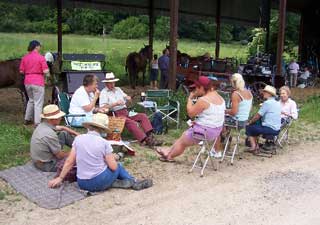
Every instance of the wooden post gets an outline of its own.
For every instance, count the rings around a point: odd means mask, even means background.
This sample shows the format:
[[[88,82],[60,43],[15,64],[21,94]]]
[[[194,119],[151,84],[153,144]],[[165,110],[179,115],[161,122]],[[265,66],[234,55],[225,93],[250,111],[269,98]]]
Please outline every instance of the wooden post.
[[[154,15],[154,0],[149,0],[149,45],[151,48],[153,52],[153,45],[154,29],[155,18]]]
[[[270,3],[271,5],[271,0],[267,0],[266,3],[266,19],[265,17],[266,23],[266,31],[265,48],[265,53],[268,53],[269,52],[270,38],[270,26],[271,12],[271,8]]]
[[[282,56],[284,48],[285,31],[286,13],[286,6],[287,0],[280,0],[279,15],[279,28],[278,32],[277,49],[276,63],[277,69],[276,67],[275,81],[275,85],[276,87],[280,87],[284,82],[282,75]]]
[[[170,0],[170,58],[169,79],[169,88],[173,90],[177,89],[176,88],[176,80],[177,60],[177,44],[178,26],[178,22],[179,4],[179,0]]]
[[[220,34],[221,22],[220,24],[221,16],[221,0],[217,0],[216,11],[216,41],[215,54],[215,58],[217,59],[219,58],[220,50]]]
[[[299,36],[299,44],[298,49],[299,61],[301,61],[306,60],[303,54],[304,54],[303,50],[304,42],[304,13],[305,12],[301,13],[300,18]]]
[[[58,41],[58,58],[59,66],[61,66],[62,54],[62,0],[57,0],[57,29]]]

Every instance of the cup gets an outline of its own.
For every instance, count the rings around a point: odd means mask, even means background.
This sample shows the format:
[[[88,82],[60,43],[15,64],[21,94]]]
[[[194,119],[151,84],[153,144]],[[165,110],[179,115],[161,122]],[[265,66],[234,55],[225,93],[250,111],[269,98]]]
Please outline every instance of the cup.
[[[146,96],[145,92],[141,92],[141,102],[144,102],[146,100]]]

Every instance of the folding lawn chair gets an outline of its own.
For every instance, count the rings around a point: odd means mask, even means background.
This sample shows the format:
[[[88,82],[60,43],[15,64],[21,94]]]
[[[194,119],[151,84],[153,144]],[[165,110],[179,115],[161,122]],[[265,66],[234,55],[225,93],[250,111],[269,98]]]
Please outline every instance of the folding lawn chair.
[[[223,152],[222,157],[220,161],[222,163],[225,158],[229,158],[231,159],[230,161],[231,165],[233,165],[234,159],[235,156],[238,151],[238,147],[240,142],[240,130],[244,127],[240,127],[238,121],[227,115],[225,121],[224,127],[225,127],[227,131],[227,135],[225,141],[225,146]],[[236,142],[235,140],[235,145],[233,146],[233,150],[230,152],[229,150],[231,146],[231,141],[235,136]]]
[[[170,90],[166,89],[162,89],[158,90],[147,90],[146,93],[146,100],[149,101],[153,101],[154,103],[154,111],[152,114],[153,117],[154,113],[159,112],[162,114],[162,119],[167,121],[166,122],[166,126],[168,127],[168,121],[170,121],[176,123],[176,127],[178,128],[179,127],[179,123],[180,117],[179,119],[180,109],[180,103],[177,101],[172,100],[170,94]]]
[[[215,165],[213,157],[210,155],[212,154],[211,151],[213,150],[217,140],[217,138],[216,138],[213,140],[208,140],[206,136],[206,132],[202,133],[193,132],[193,138],[194,138],[200,141],[199,144],[199,151],[194,162],[192,167],[189,172],[190,173],[192,172],[194,168],[198,168],[201,169],[200,172],[200,177],[203,177],[205,168],[206,168],[209,160],[210,158],[211,164],[214,170],[217,170],[217,164]],[[204,160],[204,162],[203,163],[202,155],[205,155]]]
[[[70,114],[69,111],[71,98],[70,97],[67,93],[61,92],[60,93],[58,89],[57,92],[58,105],[61,111],[62,111],[66,114],[64,117],[66,125],[70,127],[83,127],[81,126],[71,126],[73,119],[81,117],[85,117],[87,115],[83,114]],[[68,119],[71,118],[71,120]]]

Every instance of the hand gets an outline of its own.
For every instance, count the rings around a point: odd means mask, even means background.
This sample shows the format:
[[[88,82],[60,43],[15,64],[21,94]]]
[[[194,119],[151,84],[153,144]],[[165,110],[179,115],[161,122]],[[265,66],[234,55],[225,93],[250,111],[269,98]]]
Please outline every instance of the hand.
[[[63,180],[61,179],[63,178],[58,177],[54,179],[49,181],[48,183],[48,187],[50,188],[54,188],[60,186]]]
[[[124,98],[128,101],[131,101],[132,100],[131,96],[127,96]]]
[[[100,113],[108,113],[109,111],[109,109],[107,108],[98,108],[97,112],[98,111]]]
[[[100,93],[99,89],[96,89],[94,94],[96,98],[98,98],[100,94]]]
[[[118,100],[116,103],[116,105],[125,105],[125,101],[123,100]]]
[[[194,99],[195,97],[195,92],[194,91],[190,93],[189,97],[190,99]]]

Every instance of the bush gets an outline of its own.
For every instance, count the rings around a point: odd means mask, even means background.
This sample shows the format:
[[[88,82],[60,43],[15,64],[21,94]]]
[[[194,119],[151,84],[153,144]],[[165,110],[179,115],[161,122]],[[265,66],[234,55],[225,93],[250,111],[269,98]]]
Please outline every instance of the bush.
[[[165,41],[169,40],[170,30],[170,19],[171,18],[162,16],[162,17],[157,18],[156,21],[154,34],[155,38],[159,40],[163,40]]]
[[[127,39],[142,38],[147,36],[148,32],[148,25],[146,24],[141,23],[141,21],[136,17],[129,17],[126,19],[121,21],[114,25],[111,35],[116,38],[123,39]]]
[[[256,54],[258,50],[261,51],[265,50],[264,49],[265,37],[265,31],[261,28],[256,28],[252,30],[252,40],[248,45],[248,53],[251,57],[252,56]]]

